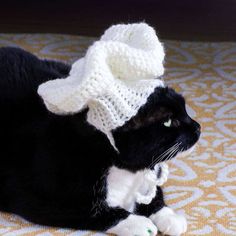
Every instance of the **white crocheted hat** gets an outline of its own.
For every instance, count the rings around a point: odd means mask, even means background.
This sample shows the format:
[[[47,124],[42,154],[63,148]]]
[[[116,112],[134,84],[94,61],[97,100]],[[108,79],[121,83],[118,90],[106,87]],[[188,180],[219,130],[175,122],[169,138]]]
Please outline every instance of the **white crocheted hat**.
[[[163,61],[165,53],[162,45],[158,39],[153,28],[144,23],[137,23],[139,24],[115,25],[106,30],[100,39],[90,46],[85,56],[74,63],[68,77],[64,79],[58,79],[49,81],[40,85],[38,89],[38,94],[42,97],[47,108],[54,113],[63,115],[76,113],[80,112],[83,108],[88,107],[87,121],[101,131],[106,134],[114,148],[116,149],[113,137],[111,131],[121,126],[138,112],[139,108],[146,103],[147,99],[157,86],[164,86],[163,80],[156,79],[164,73]]]

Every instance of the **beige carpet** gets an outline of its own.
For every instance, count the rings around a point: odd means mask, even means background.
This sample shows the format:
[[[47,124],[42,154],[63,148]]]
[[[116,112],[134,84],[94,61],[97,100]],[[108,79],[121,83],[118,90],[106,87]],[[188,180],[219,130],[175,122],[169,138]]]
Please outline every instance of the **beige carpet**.
[[[185,215],[188,219],[189,227],[186,235],[236,235],[236,118],[236,43],[196,43],[168,41],[164,43],[167,50],[165,79],[167,84],[172,86],[185,95],[188,101],[188,112],[202,124],[203,132],[199,144],[194,152],[188,157],[170,162],[171,176],[164,188],[167,201],[173,208]],[[83,55],[88,45],[93,42],[93,38],[63,35],[38,34],[34,35],[12,35],[0,34],[0,46],[20,46],[42,57],[62,60],[71,62]],[[0,218],[0,235],[8,236],[23,235],[37,236],[64,235],[76,236],[101,235],[97,233],[48,228],[32,225],[18,217],[1,213]]]

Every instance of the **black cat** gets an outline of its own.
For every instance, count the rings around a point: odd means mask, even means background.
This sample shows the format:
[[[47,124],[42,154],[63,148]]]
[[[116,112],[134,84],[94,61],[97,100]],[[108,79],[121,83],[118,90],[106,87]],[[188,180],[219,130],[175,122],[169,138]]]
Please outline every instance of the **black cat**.
[[[53,79],[67,77],[71,67],[63,63],[47,60],[40,60],[35,56],[21,49],[15,48],[0,48],[0,151],[0,210],[17,214],[35,223],[52,226],[104,231],[124,236],[145,235],[155,235],[157,230],[170,235],[178,235],[186,231],[186,221],[183,217],[176,214],[165,205],[161,188],[157,186],[156,193],[149,204],[140,204],[127,198],[136,192],[134,191],[127,195],[131,189],[136,178],[144,173],[153,173],[155,164],[162,162],[190,149],[198,141],[200,134],[200,125],[189,117],[185,109],[185,102],[183,97],[170,88],[156,88],[155,92],[149,97],[147,103],[139,110],[138,114],[123,126],[113,131],[113,134],[119,153],[114,150],[106,136],[86,122],[86,116],[87,110],[75,115],[61,116],[50,113],[46,108],[37,93],[38,86],[45,81]]]

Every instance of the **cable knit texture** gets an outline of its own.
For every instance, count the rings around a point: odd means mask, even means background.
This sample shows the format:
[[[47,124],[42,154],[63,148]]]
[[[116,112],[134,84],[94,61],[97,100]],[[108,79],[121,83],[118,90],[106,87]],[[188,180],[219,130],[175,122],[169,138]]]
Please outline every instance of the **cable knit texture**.
[[[162,45],[158,39],[153,28],[144,23],[137,23],[139,24],[115,25],[107,29],[100,39],[90,46],[85,56],[74,63],[68,77],[64,79],[58,79],[49,81],[40,85],[38,89],[38,93],[43,99],[46,106],[51,112],[62,115],[77,113],[87,106],[89,109],[87,117],[87,121],[101,131],[106,134],[114,148],[116,149],[111,130],[121,126],[136,114],[141,106],[145,104],[147,99],[157,86],[164,86],[163,80],[156,79],[164,73],[163,61],[165,53]]]

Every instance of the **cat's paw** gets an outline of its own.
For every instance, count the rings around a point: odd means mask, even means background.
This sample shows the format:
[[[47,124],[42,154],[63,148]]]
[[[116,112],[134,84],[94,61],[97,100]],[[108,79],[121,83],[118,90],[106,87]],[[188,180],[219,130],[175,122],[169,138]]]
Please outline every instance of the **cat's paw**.
[[[150,218],[155,224],[161,233],[172,236],[178,236],[186,232],[187,230],[187,222],[184,216],[176,214],[172,209],[167,207],[163,207],[161,210],[150,216]]]
[[[125,219],[120,222],[115,226],[111,228],[106,232],[109,233],[115,234],[119,236],[155,236],[157,233],[157,228],[149,218],[142,216],[134,215],[130,215]]]

